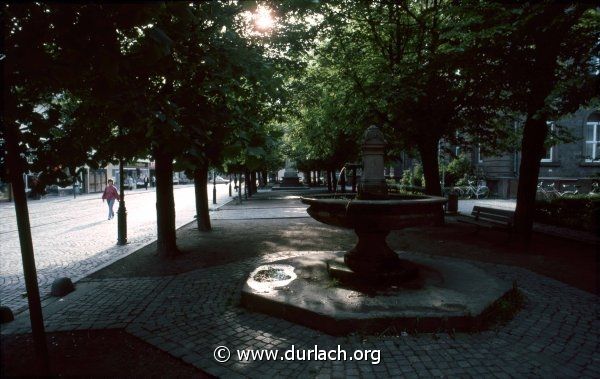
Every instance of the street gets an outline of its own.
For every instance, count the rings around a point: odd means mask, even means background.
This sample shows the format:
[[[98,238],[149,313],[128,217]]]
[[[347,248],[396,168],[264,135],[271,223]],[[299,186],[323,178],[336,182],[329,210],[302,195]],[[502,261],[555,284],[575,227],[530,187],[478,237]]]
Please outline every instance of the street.
[[[127,211],[127,230],[128,244],[124,246],[117,246],[117,217],[108,221],[108,208],[106,202],[102,202],[100,193],[80,195],[75,200],[72,196],[54,197],[28,201],[33,244],[41,297],[48,296],[53,279],[67,276],[75,281],[133,252],[156,239],[156,227],[155,188],[146,190],[141,189],[125,192],[125,203]],[[27,306],[21,254],[14,207],[13,203],[2,202],[0,206],[0,296],[1,304],[9,307],[15,312]],[[194,185],[177,185],[174,189],[176,224],[178,228],[194,220],[195,210]],[[230,201],[227,184],[217,184],[217,205],[212,204],[212,185],[208,185],[209,201],[212,210]],[[119,205],[116,201],[113,209],[116,213]]]

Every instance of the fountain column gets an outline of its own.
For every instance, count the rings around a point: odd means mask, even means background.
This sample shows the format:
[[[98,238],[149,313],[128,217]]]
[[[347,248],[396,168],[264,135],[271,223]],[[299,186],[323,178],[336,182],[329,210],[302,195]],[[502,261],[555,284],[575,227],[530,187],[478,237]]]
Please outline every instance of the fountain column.
[[[385,179],[383,175],[384,169],[384,150],[386,143],[382,132],[376,126],[372,125],[365,131],[362,147],[363,167],[363,171],[358,188],[358,199],[364,200],[373,199],[386,199],[388,194]]]

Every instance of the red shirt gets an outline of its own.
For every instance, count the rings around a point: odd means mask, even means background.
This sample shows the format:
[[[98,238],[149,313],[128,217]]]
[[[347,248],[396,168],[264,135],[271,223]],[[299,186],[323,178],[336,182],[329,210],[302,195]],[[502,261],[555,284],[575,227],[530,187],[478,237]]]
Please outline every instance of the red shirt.
[[[106,187],[102,196],[102,199],[110,200],[113,199],[118,199],[119,197],[116,187],[110,185]]]

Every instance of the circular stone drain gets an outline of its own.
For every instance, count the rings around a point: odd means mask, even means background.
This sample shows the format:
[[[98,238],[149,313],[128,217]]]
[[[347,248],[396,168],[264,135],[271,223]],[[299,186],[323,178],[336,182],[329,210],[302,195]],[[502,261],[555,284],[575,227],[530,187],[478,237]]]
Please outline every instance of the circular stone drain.
[[[290,265],[273,264],[271,265],[265,265],[257,267],[250,275],[246,284],[255,291],[261,293],[271,293],[280,288],[284,287],[297,278],[297,276],[294,271],[294,267]]]
[[[258,271],[253,277],[255,281],[262,282],[270,282],[286,280],[290,279],[292,277],[285,273],[283,269],[270,267],[266,269]]]

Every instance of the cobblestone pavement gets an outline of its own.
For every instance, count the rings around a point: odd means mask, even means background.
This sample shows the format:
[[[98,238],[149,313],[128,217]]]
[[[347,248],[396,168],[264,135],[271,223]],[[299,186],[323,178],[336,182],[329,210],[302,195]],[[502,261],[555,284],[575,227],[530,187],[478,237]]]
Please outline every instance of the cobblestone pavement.
[[[400,331],[395,335],[334,337],[278,318],[247,311],[239,306],[241,289],[249,273],[259,265],[312,252],[291,251],[275,253],[171,276],[95,279],[87,278],[78,282],[76,291],[61,299],[49,298],[43,302],[46,331],[56,331],[121,328],[149,343],[211,374],[222,377],[369,377],[487,377],[600,378],[600,303],[597,296],[521,268],[474,261],[470,263],[501,279],[511,282],[515,281],[526,297],[525,306],[510,322],[493,330],[477,333],[447,333],[411,335]],[[238,360],[236,349],[274,349],[280,356],[290,349],[337,349],[338,345],[351,356],[356,350],[380,350],[380,361],[377,365],[370,360],[313,360],[309,361],[261,360]],[[265,215],[276,217],[277,213],[254,202],[251,209],[236,208],[231,204],[214,213],[231,219]],[[30,332],[28,313],[23,311],[13,322],[1,325],[2,334]],[[215,360],[214,351],[218,346],[227,346],[231,352],[231,358],[222,364]],[[280,208],[280,216],[285,218],[287,209],[297,213],[297,207]],[[457,260],[436,255],[434,259]],[[417,253],[401,252],[409,258]]]
[[[125,198],[127,212],[128,244],[124,246],[117,246],[117,218],[107,221],[108,211],[107,205],[100,200],[101,194],[80,195],[75,200],[71,197],[51,197],[36,201],[28,201],[33,244],[41,297],[48,294],[53,280],[59,277],[67,276],[76,281],[105,266],[135,251],[156,239],[155,189],[142,190],[126,191]],[[0,298],[2,305],[9,306],[15,313],[27,307],[22,264],[14,207],[13,203],[0,203]],[[174,192],[176,211],[176,226],[179,227],[194,220],[195,210],[194,189],[193,185],[175,186]],[[229,200],[227,184],[217,185],[217,206],[210,205],[215,209]],[[118,210],[118,202],[115,202],[114,211]],[[209,186],[209,195],[212,196],[212,186]]]
[[[597,296],[520,268],[476,262],[471,263],[504,280],[515,281],[526,296],[526,306],[509,323],[494,330],[477,333],[399,335],[365,337],[361,336],[334,337],[276,318],[246,311],[239,306],[240,290],[247,276],[257,265],[311,252],[283,252],[168,277],[99,279],[81,281],[76,292],[44,306],[47,331],[106,328],[122,328],[153,345],[211,374],[223,377],[374,377],[491,377],[596,378],[600,376],[600,321],[597,316],[600,308]],[[338,345],[350,354],[358,350],[380,350],[380,364],[372,364],[372,360],[322,361],[240,361],[235,349],[275,349],[281,355],[288,349],[311,349],[316,346],[320,349],[337,349]],[[13,322],[2,326],[3,334],[29,331],[28,317],[24,312]],[[212,353],[219,346],[227,346],[231,351],[231,360],[218,364]],[[436,259],[454,259],[436,256]],[[402,252],[409,256],[415,253]]]

